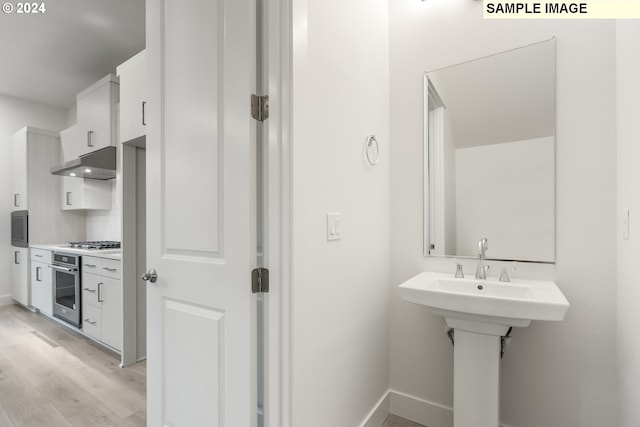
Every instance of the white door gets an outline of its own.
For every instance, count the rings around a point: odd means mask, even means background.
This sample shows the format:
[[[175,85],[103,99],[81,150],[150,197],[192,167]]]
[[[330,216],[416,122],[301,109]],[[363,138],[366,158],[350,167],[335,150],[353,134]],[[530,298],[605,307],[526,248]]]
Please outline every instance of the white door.
[[[147,140],[147,266],[157,271],[157,282],[147,284],[148,360],[148,425],[180,427],[250,427],[256,425],[255,358],[255,299],[250,290],[251,269],[255,262],[255,162],[250,100],[254,78],[254,8],[249,0],[147,0],[148,113]]]

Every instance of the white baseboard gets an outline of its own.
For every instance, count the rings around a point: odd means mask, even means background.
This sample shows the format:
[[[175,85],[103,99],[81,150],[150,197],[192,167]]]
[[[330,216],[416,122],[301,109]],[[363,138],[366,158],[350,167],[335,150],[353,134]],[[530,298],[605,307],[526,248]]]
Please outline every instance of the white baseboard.
[[[12,295],[1,295],[0,298],[0,306],[5,306],[12,305],[15,303],[12,297]]]
[[[393,390],[389,390],[390,400],[390,413],[394,414],[420,424],[431,427],[453,427],[453,409],[449,407],[419,398],[400,392]]]
[[[389,413],[393,414],[420,424],[431,427],[453,427],[453,408],[432,402],[404,393],[393,390],[389,390],[388,394],[389,398]],[[504,424],[500,424],[500,427],[511,427]]]
[[[371,411],[365,418],[365,422],[361,423],[360,427],[381,427],[390,413],[390,391],[386,391]]]

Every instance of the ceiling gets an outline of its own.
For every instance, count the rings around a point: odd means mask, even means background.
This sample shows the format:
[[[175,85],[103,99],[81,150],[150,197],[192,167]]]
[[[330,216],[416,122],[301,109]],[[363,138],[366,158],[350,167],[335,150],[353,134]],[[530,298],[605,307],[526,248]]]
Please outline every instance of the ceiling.
[[[0,93],[58,107],[69,108],[75,105],[75,95],[109,73],[114,73],[118,65],[145,48],[145,0],[55,0],[44,3],[47,11],[39,14],[0,13]]]

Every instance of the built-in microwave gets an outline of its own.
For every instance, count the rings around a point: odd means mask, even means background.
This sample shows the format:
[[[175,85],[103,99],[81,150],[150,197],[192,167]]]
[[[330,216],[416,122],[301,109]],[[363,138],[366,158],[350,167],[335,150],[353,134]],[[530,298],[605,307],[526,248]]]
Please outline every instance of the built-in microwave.
[[[23,247],[29,247],[28,230],[28,210],[21,210],[19,211],[13,211],[11,214],[11,242],[12,246]]]

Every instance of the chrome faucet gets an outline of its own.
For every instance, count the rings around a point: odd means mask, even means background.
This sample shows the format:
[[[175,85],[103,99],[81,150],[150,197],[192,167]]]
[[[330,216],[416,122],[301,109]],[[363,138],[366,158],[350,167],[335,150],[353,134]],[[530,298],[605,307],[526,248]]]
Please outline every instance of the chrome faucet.
[[[475,277],[477,279],[486,280],[486,274],[489,267],[488,265],[484,265],[485,257],[485,253],[488,248],[488,242],[486,238],[484,238],[478,241],[478,262]]]

